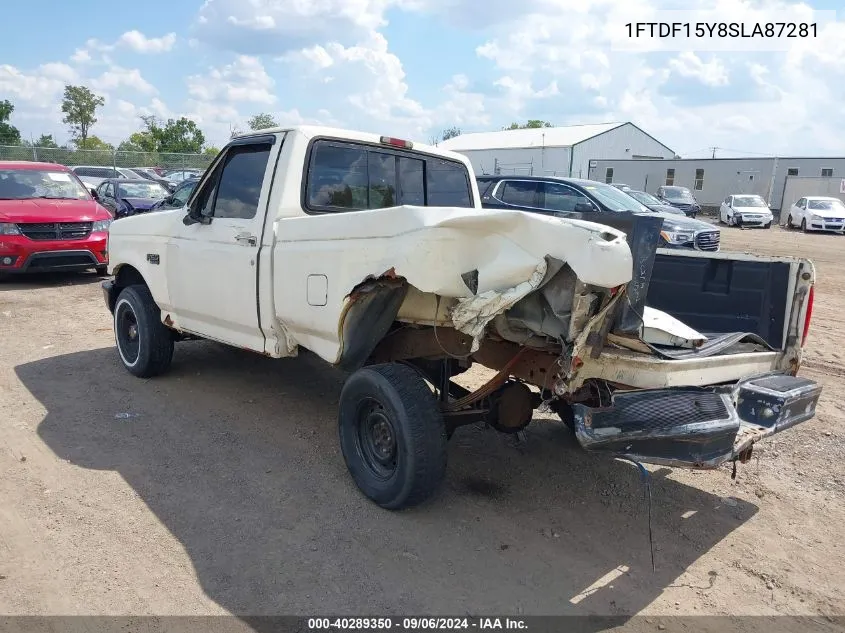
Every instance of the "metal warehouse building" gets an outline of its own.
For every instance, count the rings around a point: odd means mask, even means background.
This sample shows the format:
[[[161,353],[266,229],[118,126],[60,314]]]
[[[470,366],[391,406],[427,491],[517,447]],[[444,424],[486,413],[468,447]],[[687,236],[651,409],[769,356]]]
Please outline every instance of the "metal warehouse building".
[[[466,155],[477,174],[516,174],[521,175],[587,177],[591,159],[671,159],[676,153],[630,122],[542,128],[535,128],[463,134],[439,143],[440,147]]]
[[[653,194],[660,185],[675,185],[689,188],[703,206],[719,206],[727,196],[740,193],[758,194],[766,199],[774,210],[790,206],[804,195],[839,195],[841,179],[845,179],[845,158],[810,158],[806,157],[764,158],[735,158],[648,160],[633,161],[625,160],[607,160],[594,155],[588,174],[589,179],[605,182],[624,183]]]

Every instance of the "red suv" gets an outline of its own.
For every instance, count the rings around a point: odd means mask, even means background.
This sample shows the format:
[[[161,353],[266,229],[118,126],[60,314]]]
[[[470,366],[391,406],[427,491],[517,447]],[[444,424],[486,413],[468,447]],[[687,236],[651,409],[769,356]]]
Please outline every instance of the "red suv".
[[[0,161],[0,277],[10,273],[94,269],[101,275],[107,273],[108,259],[108,228],[112,220],[112,214],[99,204],[78,178],[65,166],[49,163]]]

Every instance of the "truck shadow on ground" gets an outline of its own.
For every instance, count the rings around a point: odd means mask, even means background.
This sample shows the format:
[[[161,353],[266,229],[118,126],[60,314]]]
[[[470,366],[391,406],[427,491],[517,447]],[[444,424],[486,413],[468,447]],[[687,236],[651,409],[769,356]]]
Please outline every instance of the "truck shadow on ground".
[[[541,418],[529,428],[526,443],[481,427],[459,428],[451,442],[447,480],[441,494],[419,508],[397,513],[383,511],[362,497],[346,472],[337,441],[336,404],[344,376],[309,354],[282,362],[200,341],[178,345],[173,369],[166,377],[145,381],[130,377],[117,362],[114,349],[106,348],[50,358],[16,367],[20,380],[47,410],[38,435],[61,458],[83,468],[117,471],[188,551],[205,594],[225,609],[240,616],[292,614],[590,614],[626,617],[643,609],[694,562],[757,512],[756,506],[735,499],[729,502],[666,477],[667,469],[653,476],[653,520],[656,572],[652,572],[644,491],[635,466],[585,453],[562,424]],[[705,590],[720,580],[704,569],[690,584]]]
[[[104,278],[93,272],[46,272],[44,273],[32,273],[11,275],[0,279],[0,292],[7,291],[13,291],[30,290],[63,286],[91,284],[99,282]]]

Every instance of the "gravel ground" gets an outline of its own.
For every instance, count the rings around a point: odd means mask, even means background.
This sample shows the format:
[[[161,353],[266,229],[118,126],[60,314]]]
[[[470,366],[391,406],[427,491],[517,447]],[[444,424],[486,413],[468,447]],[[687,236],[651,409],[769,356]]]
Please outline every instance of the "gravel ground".
[[[812,257],[819,268],[815,315],[803,373],[825,384],[818,417],[767,442],[732,482],[729,468],[711,472],[654,469],[652,506],[656,570],[652,572],[644,491],[634,466],[585,454],[562,424],[540,413],[522,442],[476,426],[459,429],[450,445],[448,478],[441,494],[425,506],[399,514],[382,511],[360,496],[346,472],[337,442],[335,409],[343,376],[312,356],[276,361],[203,341],[179,344],[171,374],[147,382],[130,377],[119,365],[97,277],[85,274],[39,277],[0,283],[0,411],[0,525],[0,614],[347,614],[466,613],[647,615],[643,630],[655,630],[658,617],[677,614],[810,615],[819,620],[845,612],[845,466],[845,412],[836,395],[845,371],[838,335],[845,315],[845,237],[791,233],[776,227],[770,230],[723,229],[724,249]],[[484,380],[484,371],[474,369],[463,377],[470,382]]]

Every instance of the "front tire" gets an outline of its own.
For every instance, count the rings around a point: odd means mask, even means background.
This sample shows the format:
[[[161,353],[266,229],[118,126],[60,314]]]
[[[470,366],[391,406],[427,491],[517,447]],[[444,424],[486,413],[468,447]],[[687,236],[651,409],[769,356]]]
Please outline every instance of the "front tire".
[[[447,438],[444,422],[437,400],[425,381],[413,368],[396,363],[364,367],[349,377],[341,392],[339,406],[339,433],[342,452],[351,476],[364,495],[383,508],[397,510],[414,506],[426,500],[438,489],[445,475]]]
[[[141,378],[149,378],[165,373],[170,367],[174,349],[174,343],[170,330],[161,323],[160,311],[147,287],[143,285],[133,285],[123,289],[115,302],[114,317],[115,340],[119,356],[125,368],[134,375]]]
[[[805,233],[809,232],[808,231],[806,220],[807,219],[802,219],[801,224],[801,230]]]

